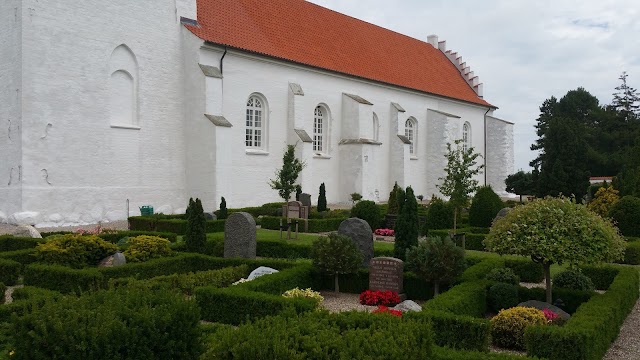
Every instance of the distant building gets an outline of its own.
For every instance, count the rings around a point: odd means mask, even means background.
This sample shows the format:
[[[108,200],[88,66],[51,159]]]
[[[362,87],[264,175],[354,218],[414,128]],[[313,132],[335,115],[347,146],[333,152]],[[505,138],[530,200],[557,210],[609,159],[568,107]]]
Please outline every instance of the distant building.
[[[613,177],[609,176],[609,177],[604,176],[606,177],[590,177],[589,180],[590,184],[602,183],[606,181],[607,183],[611,183],[613,181]]]
[[[513,171],[513,124],[493,116],[497,107],[483,99],[483,85],[458,54],[446,49],[446,43],[433,36],[421,41],[301,0],[90,0],[71,2],[5,0],[0,3],[0,138],[0,218],[55,225],[126,219],[128,198],[131,214],[137,214],[139,205],[152,205],[163,213],[183,212],[190,196],[201,198],[206,210],[213,211],[223,195],[230,207],[249,206],[280,200],[267,183],[281,164],[285,144],[297,144],[297,156],[307,164],[299,179],[303,190],[317,199],[319,185],[325,182],[329,203],[348,202],[350,193],[359,192],[366,199],[385,201],[395,181],[428,198],[438,193],[436,185],[444,174],[446,143],[459,139],[483,155],[487,172],[477,178],[502,193],[505,177]]]

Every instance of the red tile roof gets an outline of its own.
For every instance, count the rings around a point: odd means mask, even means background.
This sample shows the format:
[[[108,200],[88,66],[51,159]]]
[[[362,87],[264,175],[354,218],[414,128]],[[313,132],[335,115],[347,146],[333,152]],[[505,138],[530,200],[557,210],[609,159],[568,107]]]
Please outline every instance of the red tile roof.
[[[197,0],[199,27],[186,25],[195,35],[206,41],[328,70],[486,106],[493,106],[479,97],[468,84],[457,69],[441,51],[424,42],[302,0]]]

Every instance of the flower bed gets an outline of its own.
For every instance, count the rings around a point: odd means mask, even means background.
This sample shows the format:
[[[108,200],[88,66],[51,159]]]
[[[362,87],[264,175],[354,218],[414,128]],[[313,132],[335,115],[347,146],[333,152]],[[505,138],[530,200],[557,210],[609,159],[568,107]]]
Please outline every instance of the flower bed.
[[[374,291],[370,290],[366,290],[360,294],[360,302],[362,305],[375,306],[394,306],[400,302],[400,298],[397,292],[389,291],[390,290],[385,291],[377,290]]]

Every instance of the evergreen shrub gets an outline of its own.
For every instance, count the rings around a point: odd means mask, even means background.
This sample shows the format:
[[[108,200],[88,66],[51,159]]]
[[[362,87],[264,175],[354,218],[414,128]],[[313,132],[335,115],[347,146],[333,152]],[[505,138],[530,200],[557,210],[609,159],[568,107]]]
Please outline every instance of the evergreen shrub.
[[[587,291],[594,291],[594,285],[592,281],[585,275],[578,271],[574,270],[568,270],[560,273],[556,275],[553,279],[553,285],[556,287],[576,290]]]
[[[15,285],[18,279],[22,272],[23,265],[16,261],[5,259],[0,258],[0,282],[10,286]],[[4,297],[4,292],[0,292],[0,297]]]
[[[99,261],[117,251],[117,246],[95,235],[67,234],[63,235],[50,236],[45,243],[39,244],[36,248],[36,256],[38,260],[48,264],[53,264],[69,266],[75,268],[81,268],[87,266],[93,266],[97,265]]]
[[[496,283],[490,287],[488,294],[488,301],[490,306],[493,311],[498,312],[501,310],[511,308],[517,306],[519,302],[518,291],[518,286],[513,284],[505,283]]]
[[[407,250],[417,245],[418,245],[419,229],[419,222],[417,210],[417,204],[412,187],[407,187],[406,192],[401,189],[397,192],[398,197],[399,213],[394,229],[395,233],[394,252],[394,257],[405,261]]]
[[[351,210],[351,217],[356,217],[366,221],[369,225],[373,231],[381,226],[382,221],[382,217],[378,208],[374,201],[365,200],[357,203]]]
[[[182,359],[198,358],[202,350],[199,324],[200,318],[198,309],[194,301],[185,300],[183,295],[167,291],[161,292],[142,287],[126,287],[117,289],[84,294],[78,298],[68,297],[60,301],[47,303],[39,309],[34,309],[15,319],[13,327],[16,359],[115,359],[151,359],[155,358]]]
[[[34,248],[39,244],[44,242],[44,239],[38,239],[27,237],[15,237],[12,235],[2,235],[0,238],[0,252],[14,251],[19,250]]]
[[[504,268],[498,268],[492,269],[488,275],[487,274],[487,279],[491,281],[505,283],[513,285],[519,285],[520,279],[511,268],[506,267]]]
[[[609,216],[613,219],[622,234],[629,237],[640,237],[640,198],[631,196],[624,196],[612,206],[609,212]]]
[[[319,191],[319,195],[317,205],[317,211],[319,212],[323,212],[329,210],[327,209],[326,190],[325,185],[323,182],[320,186]]]
[[[441,199],[434,197],[431,200],[427,209],[426,224],[423,233],[427,234],[427,230],[451,229],[453,228],[454,216],[454,210],[453,206]]]
[[[491,321],[492,330],[491,331],[493,343],[500,347],[512,349],[525,350],[525,338],[524,340],[525,329],[529,326],[544,325],[548,322],[542,311],[534,308],[526,307],[514,307],[499,312]]]
[[[469,210],[469,224],[472,226],[486,228],[491,227],[493,220],[500,210],[504,208],[504,204],[498,195],[493,190],[490,186],[483,186],[478,189],[472,200],[471,206]]]
[[[203,252],[206,241],[206,220],[201,201],[197,198],[196,200],[190,199],[189,206],[187,209],[187,219],[185,241],[187,245],[187,249],[192,252]]]
[[[152,236],[143,235],[129,238],[126,242],[126,249],[124,252],[125,257],[128,262],[143,262],[155,258],[168,256],[171,254],[170,241],[163,238]]]

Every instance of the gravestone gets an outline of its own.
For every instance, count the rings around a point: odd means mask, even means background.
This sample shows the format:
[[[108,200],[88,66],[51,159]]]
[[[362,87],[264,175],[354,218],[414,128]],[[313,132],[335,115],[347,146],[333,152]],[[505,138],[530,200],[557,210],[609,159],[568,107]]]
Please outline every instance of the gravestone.
[[[403,293],[403,276],[404,264],[402,260],[390,257],[376,257],[371,260],[369,266],[369,290],[375,291],[376,290],[384,291],[389,290],[401,294]]]
[[[112,267],[116,267],[121,266],[126,264],[126,259],[123,253],[122,253],[118,251],[118,252],[101,260],[98,266],[99,267],[105,267],[107,268]]]
[[[394,310],[398,310],[404,313],[407,312],[418,312],[422,311],[422,307],[418,304],[415,302],[411,300],[406,300],[402,302],[393,307]]]
[[[287,213],[286,212],[286,217],[291,218],[300,218],[301,213],[302,203],[299,201],[292,201],[287,203],[286,207]]]
[[[507,207],[502,209],[501,209],[493,220],[492,223],[492,225],[496,223],[499,220],[505,217],[512,209],[512,208]]]
[[[535,300],[530,300],[525,302],[519,303],[518,306],[535,308],[541,310],[547,309],[554,312],[561,318],[567,320],[572,316],[560,308],[554,305],[550,304],[546,302]]]
[[[258,277],[279,272],[278,270],[272,268],[261,266],[254,270],[250,273],[247,279],[252,280]]]
[[[372,229],[366,221],[358,218],[350,218],[341,222],[338,229],[338,234],[351,238],[363,255],[363,266],[368,267],[370,262],[373,257],[373,236]]]
[[[224,258],[230,258],[237,257],[254,259],[256,256],[256,224],[254,219],[249,213],[243,212],[236,212],[229,215],[225,222],[224,241]]]
[[[311,207],[311,195],[307,193],[302,193],[299,199],[303,206],[307,207]]]

